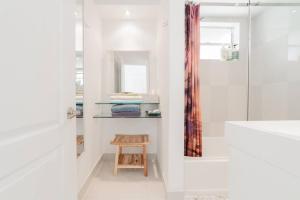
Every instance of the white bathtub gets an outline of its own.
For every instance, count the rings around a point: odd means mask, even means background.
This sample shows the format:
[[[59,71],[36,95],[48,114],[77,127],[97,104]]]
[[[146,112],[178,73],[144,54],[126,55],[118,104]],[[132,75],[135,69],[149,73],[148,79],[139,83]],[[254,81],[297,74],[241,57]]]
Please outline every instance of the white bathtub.
[[[220,194],[222,195],[227,193],[228,185],[227,187],[228,171],[228,148],[225,142],[225,137],[203,137],[203,157],[199,158],[193,158],[185,157],[185,190],[186,194],[190,195],[197,194]]]

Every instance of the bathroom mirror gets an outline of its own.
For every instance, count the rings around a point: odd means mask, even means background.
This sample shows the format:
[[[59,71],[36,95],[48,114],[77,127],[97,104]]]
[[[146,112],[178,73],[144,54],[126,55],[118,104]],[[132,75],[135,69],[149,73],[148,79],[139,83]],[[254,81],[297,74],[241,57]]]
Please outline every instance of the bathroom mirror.
[[[76,122],[77,144],[77,156],[80,156],[84,150],[84,71],[83,50],[83,0],[76,0],[76,9],[74,14],[76,19],[75,29],[75,33],[76,67],[76,83],[75,81],[76,87],[76,109],[77,113],[76,118]]]
[[[114,57],[114,70],[115,92],[117,93],[130,92],[134,93],[145,94],[149,93],[149,52],[145,51],[114,51],[113,55]]]

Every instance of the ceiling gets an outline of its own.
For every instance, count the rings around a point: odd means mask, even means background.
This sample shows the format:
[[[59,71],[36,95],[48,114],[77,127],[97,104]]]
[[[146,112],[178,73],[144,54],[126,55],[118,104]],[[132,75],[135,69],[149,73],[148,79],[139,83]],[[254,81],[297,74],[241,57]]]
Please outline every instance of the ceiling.
[[[101,19],[124,19],[122,20],[131,19],[135,19],[146,20],[157,19],[159,15],[159,6],[157,5],[99,5],[98,8]]]
[[[102,5],[158,5],[160,2],[160,0],[95,0],[96,3]]]

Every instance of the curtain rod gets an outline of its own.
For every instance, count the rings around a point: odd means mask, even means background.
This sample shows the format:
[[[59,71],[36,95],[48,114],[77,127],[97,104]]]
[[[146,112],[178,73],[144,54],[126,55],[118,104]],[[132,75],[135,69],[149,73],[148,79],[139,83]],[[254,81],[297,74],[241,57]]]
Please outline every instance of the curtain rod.
[[[196,0],[187,0],[186,3],[190,3],[199,4],[203,6],[233,6],[240,7],[257,6],[300,6],[300,3],[263,3],[259,2],[251,3],[241,3],[223,2],[200,2]]]

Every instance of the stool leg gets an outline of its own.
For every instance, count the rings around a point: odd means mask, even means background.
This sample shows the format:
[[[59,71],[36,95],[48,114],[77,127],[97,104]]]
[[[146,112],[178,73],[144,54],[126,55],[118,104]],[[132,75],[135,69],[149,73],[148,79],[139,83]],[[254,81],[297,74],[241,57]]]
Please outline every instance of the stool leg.
[[[120,146],[119,154],[121,155],[123,152],[123,148]]]
[[[145,145],[143,145],[143,154],[144,168],[144,176],[148,176],[148,166],[147,151],[147,146]]]
[[[115,177],[117,175],[118,167],[119,158],[120,146],[117,146],[115,157],[115,161],[114,172]]]

